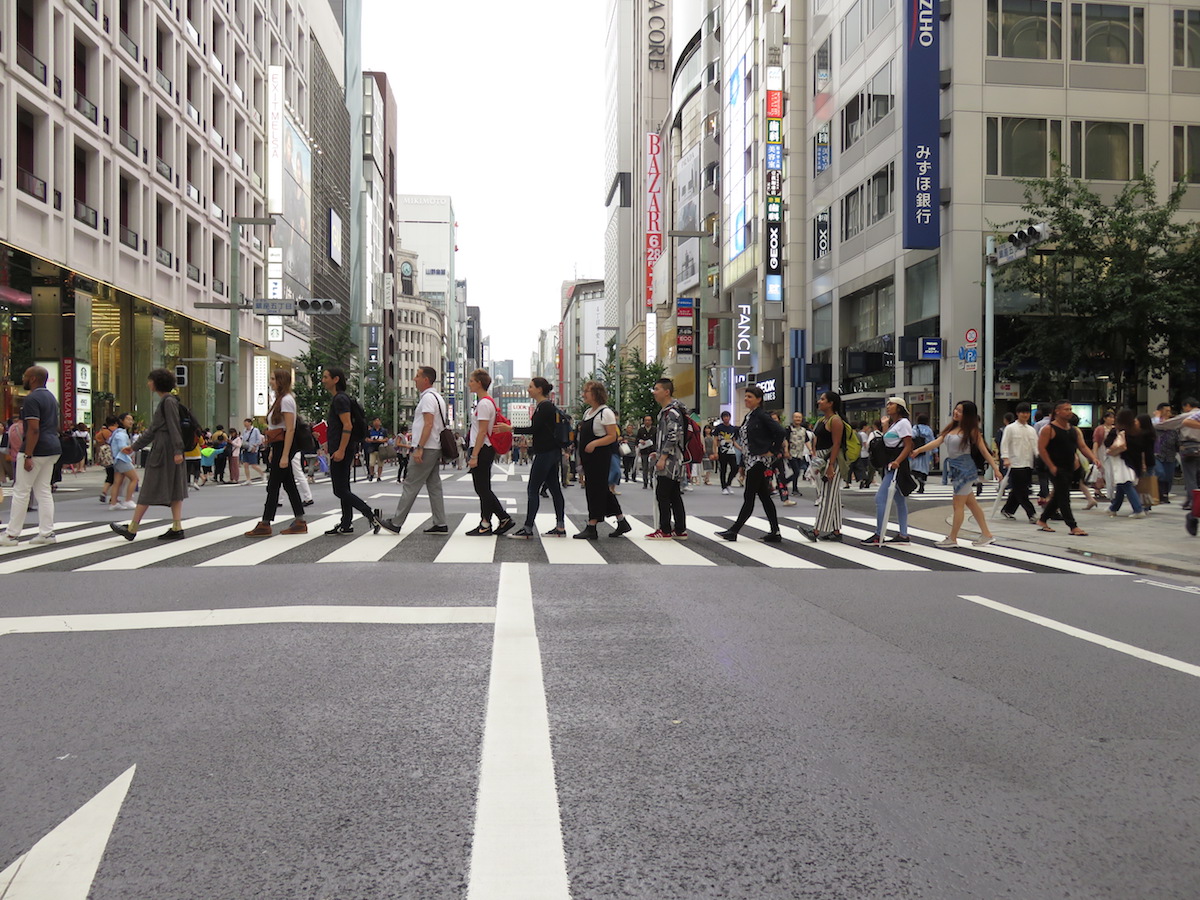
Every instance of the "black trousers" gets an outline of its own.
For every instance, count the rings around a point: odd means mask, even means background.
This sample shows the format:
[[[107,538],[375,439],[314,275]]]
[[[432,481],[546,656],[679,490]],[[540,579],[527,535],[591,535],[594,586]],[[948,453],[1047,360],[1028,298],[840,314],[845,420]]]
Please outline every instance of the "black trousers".
[[[682,482],[671,478],[660,476],[656,480],[656,496],[659,512],[659,530],[665,533],[679,533],[686,532],[686,516],[682,492]]]
[[[736,521],[729,531],[738,532],[752,514],[756,498],[761,501],[772,532],[777,533],[779,529],[776,511],[772,497],[772,481],[766,477],[766,464],[758,461],[745,474],[744,499]]]
[[[291,503],[294,518],[304,518],[304,507],[295,482],[294,473],[291,466],[291,460],[298,448],[292,447],[285,464],[280,466],[279,461],[282,456],[283,441],[270,444],[268,455],[268,478],[265,505],[262,520],[269,523],[274,520],[281,486]]]
[[[1068,528],[1075,529],[1077,524],[1070,506],[1070,497],[1073,473],[1072,468],[1068,465],[1058,467],[1056,475],[1050,476],[1053,492],[1051,498],[1041,514],[1040,521],[1043,525],[1051,519],[1056,511],[1061,514],[1064,522]]]
[[[491,484],[492,467],[496,457],[496,452],[491,446],[486,445],[481,448],[476,465],[471,470],[472,481],[475,492],[480,499],[481,521],[491,522],[492,515],[496,516],[498,524],[509,517],[493,490]]]
[[[398,473],[397,478],[398,482],[402,480],[406,475],[409,463],[409,453],[402,453],[397,456]]]
[[[635,453],[631,453],[622,457],[621,461],[623,472],[623,477],[625,482],[630,482],[634,480],[634,468],[637,457]]]
[[[644,453],[639,451],[639,456],[641,465],[643,485],[645,487],[649,487],[652,468],[650,453]]]
[[[225,479],[227,460],[226,454],[222,451],[217,453],[214,462],[214,479],[221,482]]]
[[[619,502],[608,486],[608,478],[611,466],[612,451],[610,445],[590,454],[582,453],[581,459],[585,482],[585,494],[588,512],[588,520],[599,522],[608,517],[620,516],[622,512]]]
[[[353,517],[353,510],[357,509],[363,516],[369,519],[373,518],[373,512],[366,502],[351,491],[350,484],[350,476],[351,460],[345,457],[340,461],[329,460],[329,467],[332,489],[334,494],[341,502],[341,526],[351,526]]]
[[[736,454],[730,453],[718,453],[718,459],[721,488],[725,489],[730,487],[738,471],[737,458]]]
[[[1033,470],[1027,467],[1010,468],[1008,474],[1008,498],[1002,510],[1007,514],[1014,514],[1018,507],[1022,509],[1028,517],[1035,517],[1036,511],[1030,500],[1030,492],[1032,484]]]

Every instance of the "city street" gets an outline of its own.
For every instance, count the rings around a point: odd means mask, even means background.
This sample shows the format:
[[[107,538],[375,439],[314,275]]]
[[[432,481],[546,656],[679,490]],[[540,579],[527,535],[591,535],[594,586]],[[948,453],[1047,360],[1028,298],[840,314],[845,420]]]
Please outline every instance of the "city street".
[[[912,547],[867,549],[857,542],[873,530],[873,493],[847,494],[846,544],[805,542],[796,525],[813,520],[812,491],[781,510],[784,544],[758,543],[766,523],[754,518],[735,544],[716,539],[742,499],[702,485],[687,495],[690,541],[652,543],[652,492],[623,483],[619,500],[637,523],[631,537],[593,541],[466,538],[478,510],[466,472],[446,472],[450,537],[424,535],[430,507],[422,497],[400,535],[374,534],[357,518],[355,536],[322,535],[337,520],[328,482],[317,483],[308,536],[242,537],[261,513],[262,487],[205,487],[185,504],[186,540],[160,543],[163,508],[132,544],[111,535],[106,523],[129,520],[96,503],[96,475],[68,476],[57,498],[58,544],[0,552],[0,675],[4,785],[0,792],[0,896],[8,900],[143,898],[735,898],[992,897],[1193,898],[1200,893],[1200,651],[1200,569],[1141,570],[1013,537],[988,548],[935,549],[948,508],[938,497],[914,503]],[[524,514],[527,468],[503,467],[495,484],[509,510]],[[1139,540],[1195,557],[1175,513]],[[356,492],[389,514],[400,492],[393,470],[382,483],[357,481]],[[584,523],[583,491],[566,488],[570,534]],[[552,506],[543,500],[538,529],[553,526]],[[1127,522],[1086,520],[1095,533]]]

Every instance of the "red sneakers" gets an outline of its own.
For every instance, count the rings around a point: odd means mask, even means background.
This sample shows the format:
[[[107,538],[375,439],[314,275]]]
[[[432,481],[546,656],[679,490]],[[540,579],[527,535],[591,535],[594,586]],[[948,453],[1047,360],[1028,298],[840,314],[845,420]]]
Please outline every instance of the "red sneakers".
[[[650,540],[671,540],[675,536],[670,532],[664,532],[661,530],[657,530],[647,535],[646,534],[645,539]]]

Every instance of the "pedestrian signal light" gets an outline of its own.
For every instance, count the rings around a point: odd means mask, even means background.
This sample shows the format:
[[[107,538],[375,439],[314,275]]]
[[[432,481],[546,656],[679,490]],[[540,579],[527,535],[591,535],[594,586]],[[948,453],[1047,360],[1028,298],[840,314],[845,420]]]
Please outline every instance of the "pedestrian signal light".
[[[226,365],[224,361],[218,360],[216,363],[215,368],[216,384],[224,384],[226,375]]]
[[[1008,236],[1008,241],[1016,247],[1029,247],[1046,240],[1050,235],[1050,226],[1045,223],[1031,223],[1025,227],[1017,230]]]
[[[175,373],[176,383],[177,387],[184,387],[187,385],[188,367],[182,364],[176,366],[174,371]]]
[[[340,312],[340,302],[330,299],[320,299],[303,298],[296,300],[296,311],[312,314],[335,314]]]

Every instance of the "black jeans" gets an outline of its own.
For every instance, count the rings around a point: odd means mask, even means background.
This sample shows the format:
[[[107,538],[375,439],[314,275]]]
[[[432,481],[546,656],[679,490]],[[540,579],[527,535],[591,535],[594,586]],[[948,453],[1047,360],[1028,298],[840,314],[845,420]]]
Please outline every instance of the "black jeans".
[[[799,492],[799,488],[798,483],[804,472],[805,466],[805,460],[796,457],[792,457],[787,460],[791,473],[790,479],[793,492]]]
[[[561,450],[555,449],[534,454],[531,467],[530,478],[527,489],[528,507],[525,523],[525,527],[532,530],[540,504],[539,491],[544,485],[550,492],[556,515],[556,524],[561,525],[565,523],[565,504],[558,477],[562,456]]]
[[[585,493],[589,521],[601,522],[606,518],[619,516],[623,513],[617,498],[609,488],[608,483],[612,454],[608,446],[590,454],[581,454],[581,460],[585,481]]]
[[[744,499],[735,524],[728,530],[737,533],[743,526],[753,512],[756,497],[761,501],[772,533],[779,533],[779,528],[776,511],[772,497],[771,481],[766,477],[767,466],[764,462],[757,462],[745,474]]]
[[[652,468],[650,452],[639,452],[639,456],[641,465],[643,486],[648,488],[650,484],[651,473]]]
[[[686,532],[686,516],[682,492],[682,482],[674,479],[660,476],[656,479],[656,496],[659,512],[659,530],[665,534]]]
[[[736,454],[730,453],[718,453],[718,459],[721,488],[726,489],[730,487],[738,470]]]
[[[1032,484],[1033,470],[1027,467],[1019,468],[1010,468],[1008,474],[1008,498],[1003,508],[1003,512],[1011,515],[1020,507],[1028,517],[1033,518],[1037,512],[1030,500],[1030,492]]]
[[[479,452],[477,464],[471,470],[473,485],[475,491],[480,500],[481,520],[490,523],[493,515],[497,517],[497,523],[502,522],[509,517],[505,510],[503,505],[496,496],[491,486],[492,467],[496,457],[496,452],[490,445],[484,445]]]
[[[331,485],[334,494],[341,502],[341,526],[348,526],[352,524],[353,510],[356,509],[369,520],[373,518],[373,512],[366,502],[351,491],[350,484],[350,474],[351,462],[348,451],[347,456],[340,461],[335,461],[331,458],[329,462]]]
[[[262,520],[269,523],[274,521],[281,485],[291,503],[294,518],[304,518],[304,507],[295,482],[294,473],[291,466],[291,460],[299,448],[292,446],[285,465],[279,466],[279,460],[282,455],[283,441],[270,444],[268,455],[268,477],[266,498]]]
[[[622,457],[621,461],[623,472],[623,481],[628,482],[633,481],[635,477],[634,472],[634,468],[637,457],[635,453],[631,453]]]
[[[1041,524],[1046,524],[1053,516],[1056,511],[1061,514],[1064,522],[1069,529],[1075,529],[1077,524],[1070,506],[1070,496],[1073,472],[1069,465],[1065,466],[1060,465],[1057,470],[1057,474],[1050,476],[1053,487],[1053,493],[1040,518]]]
[[[214,479],[217,481],[224,481],[226,472],[227,458],[223,451],[219,451],[215,456],[214,465]]]

